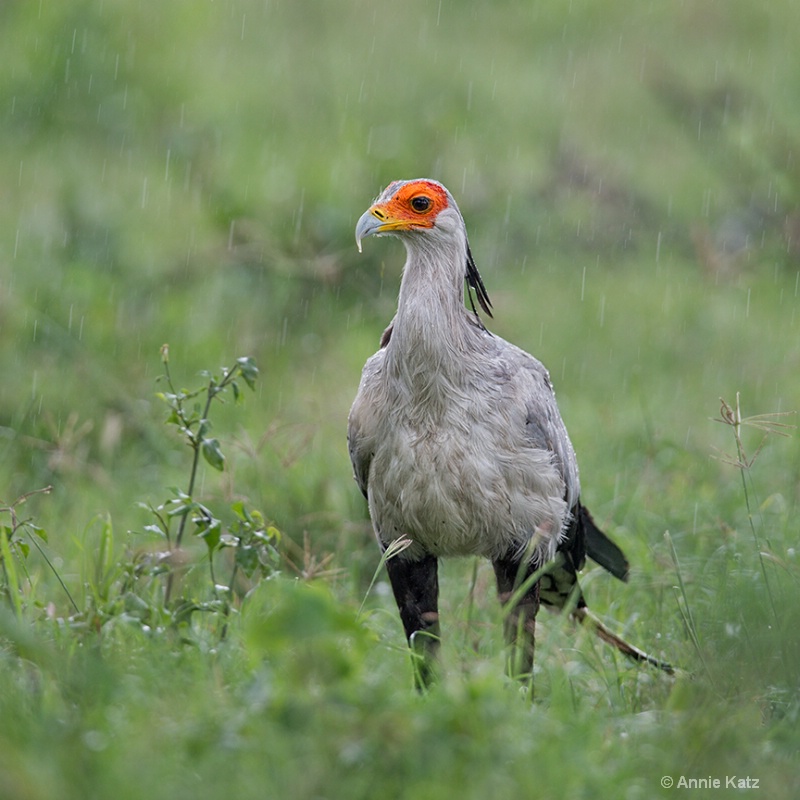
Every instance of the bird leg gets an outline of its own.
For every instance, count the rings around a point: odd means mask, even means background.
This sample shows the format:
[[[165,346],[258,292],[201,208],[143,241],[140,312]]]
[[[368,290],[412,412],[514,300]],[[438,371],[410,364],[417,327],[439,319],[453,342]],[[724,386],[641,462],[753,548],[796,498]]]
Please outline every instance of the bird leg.
[[[421,691],[430,686],[435,679],[435,669],[440,640],[439,630],[437,558],[429,555],[417,561],[408,560],[400,556],[389,559],[386,565],[390,581],[411,651],[416,689]]]
[[[540,605],[538,580],[525,587],[534,571],[528,563],[517,558],[505,558],[492,561],[496,577],[499,599],[505,610],[505,636],[510,649],[507,665],[509,674],[522,680],[528,680],[532,678],[535,644],[535,619]],[[519,588],[523,589],[521,596],[516,597]]]

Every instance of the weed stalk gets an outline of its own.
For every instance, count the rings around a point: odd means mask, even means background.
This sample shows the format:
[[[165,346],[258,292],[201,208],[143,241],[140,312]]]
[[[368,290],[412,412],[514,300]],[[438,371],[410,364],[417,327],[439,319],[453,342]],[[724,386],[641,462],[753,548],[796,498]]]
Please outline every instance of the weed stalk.
[[[774,620],[777,626],[779,620],[775,601],[766,567],[762,544],[755,522],[748,483],[753,483],[751,470],[757,459],[769,434],[789,436],[788,430],[795,426],[777,421],[777,417],[785,417],[794,412],[775,412],[747,417],[741,417],[740,393],[736,392],[735,407],[720,397],[720,418],[714,420],[729,426],[732,430],[736,446],[736,458],[722,455],[721,460],[737,468],[740,473],[748,521],[755,545],[761,571]],[[764,436],[751,457],[747,456],[742,439],[741,430],[745,424],[765,432]]]

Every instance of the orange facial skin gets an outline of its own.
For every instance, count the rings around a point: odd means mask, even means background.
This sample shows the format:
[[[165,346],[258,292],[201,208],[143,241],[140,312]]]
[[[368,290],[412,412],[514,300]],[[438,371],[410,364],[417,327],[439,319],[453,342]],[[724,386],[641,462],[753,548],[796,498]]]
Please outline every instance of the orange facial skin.
[[[411,230],[417,228],[432,228],[438,213],[448,206],[447,192],[439,185],[426,180],[415,180],[407,183],[395,182],[389,185],[367,212],[380,222],[378,232],[382,233],[394,230]],[[395,189],[398,183],[402,185]]]

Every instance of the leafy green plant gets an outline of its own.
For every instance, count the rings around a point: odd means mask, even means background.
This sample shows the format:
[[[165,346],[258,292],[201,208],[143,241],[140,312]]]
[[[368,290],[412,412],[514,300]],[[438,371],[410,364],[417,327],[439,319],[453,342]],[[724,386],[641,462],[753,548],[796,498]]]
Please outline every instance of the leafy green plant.
[[[8,504],[0,505],[0,515],[7,514],[9,518],[9,524],[0,524],[0,565],[2,569],[2,582],[0,592],[5,595],[11,609],[20,618],[23,611],[23,576],[30,582],[30,577],[27,573],[26,564],[32,545],[41,555],[59,582],[73,607],[78,611],[78,607],[58,572],[42,546],[48,539],[47,532],[30,518],[19,518],[19,509],[32,495],[49,494],[52,490],[51,485],[40,489],[24,493]]]
[[[269,576],[276,571],[278,563],[277,545],[280,535],[276,528],[268,525],[259,511],[247,508],[241,500],[233,503],[230,509],[234,520],[227,528],[213,510],[198,500],[195,495],[201,457],[215,470],[224,471],[226,460],[218,439],[209,435],[211,430],[210,411],[215,400],[221,403],[223,394],[230,390],[236,403],[241,400],[240,380],[252,390],[258,377],[258,370],[252,358],[242,357],[218,376],[205,371],[200,374],[208,380],[203,387],[194,390],[176,389],[169,367],[169,348],[165,344],[161,350],[164,373],[159,379],[166,383],[166,390],[157,395],[170,408],[166,423],[175,427],[191,449],[192,455],[188,484],[185,490],[172,488],[173,497],[157,507],[147,506],[156,520],[146,530],[164,536],[171,556],[180,549],[189,524],[193,526],[193,534],[205,542],[214,599],[211,603],[200,603],[184,599],[177,603],[175,612],[178,622],[197,610],[219,610],[228,615],[234,592],[234,584],[240,572],[250,579]],[[155,571],[167,573],[164,600],[165,608],[171,604],[175,583],[174,558],[165,558]],[[215,555],[225,550],[233,551],[231,574],[225,584],[218,582],[215,566]],[[178,523],[173,534],[173,523]]]
[[[170,409],[165,423],[177,430],[192,452],[186,489],[170,488],[172,497],[157,506],[147,503],[138,504],[150,513],[154,521],[144,527],[144,533],[158,536],[166,542],[166,548],[146,546],[129,549],[121,559],[114,558],[114,529],[109,517],[98,517],[86,530],[95,533],[99,527],[99,541],[91,552],[90,563],[82,579],[87,591],[86,607],[72,619],[73,626],[101,630],[107,623],[132,622],[147,630],[186,626],[197,611],[230,616],[241,575],[253,584],[278,572],[280,532],[266,521],[262,513],[238,499],[222,514],[196,496],[202,458],[214,470],[224,471],[226,462],[219,440],[209,435],[211,429],[210,414],[214,401],[221,402],[228,389],[237,403],[242,399],[240,381],[253,388],[259,372],[252,358],[242,357],[218,376],[207,371],[201,372],[207,383],[194,391],[176,387],[169,369],[169,350],[165,344],[160,351],[164,372],[158,379],[166,384],[166,389],[157,395]],[[195,567],[192,551],[184,545],[188,533],[205,542],[210,591],[182,584],[183,596],[177,596],[178,574]],[[218,576],[225,567],[230,570],[224,579]],[[221,636],[226,636],[227,622],[222,623]]]

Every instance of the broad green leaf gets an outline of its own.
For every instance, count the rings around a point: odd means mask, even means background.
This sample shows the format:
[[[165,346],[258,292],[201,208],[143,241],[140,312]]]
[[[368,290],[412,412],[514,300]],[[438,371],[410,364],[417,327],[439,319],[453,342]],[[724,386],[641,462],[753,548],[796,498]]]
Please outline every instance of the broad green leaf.
[[[219,471],[223,471],[225,462],[225,457],[220,448],[219,440],[213,438],[208,439],[203,439],[202,444],[202,454],[208,464]]]
[[[32,523],[28,523],[28,528],[41,539],[45,542],[48,542],[48,535],[45,529]]]
[[[249,521],[249,515],[246,509],[244,504],[242,500],[237,500],[230,505],[231,510],[237,518],[243,521]]]
[[[168,517],[178,516],[189,512],[198,508],[197,504],[193,502],[187,503],[180,503],[176,505],[167,512]]]
[[[197,525],[198,529],[197,535],[205,541],[209,551],[209,553],[213,553],[219,547],[221,535],[221,522],[217,519],[204,519],[195,521]]]
[[[255,382],[259,375],[259,371],[253,358],[249,357],[242,357],[236,360],[242,376],[250,388],[254,389]]]
[[[245,573],[248,577],[252,576],[253,572],[259,567],[259,560],[257,548],[251,546],[245,545],[237,548],[235,558],[236,563]]]

